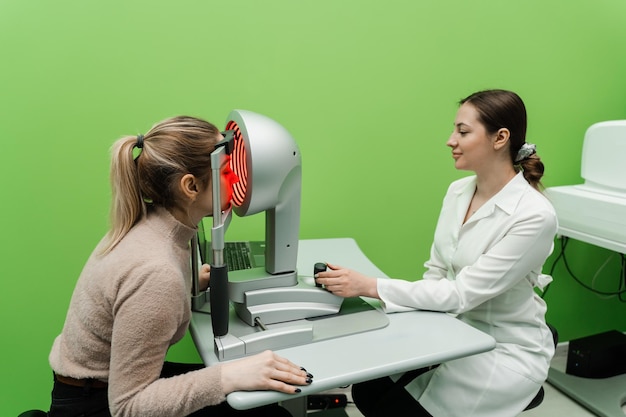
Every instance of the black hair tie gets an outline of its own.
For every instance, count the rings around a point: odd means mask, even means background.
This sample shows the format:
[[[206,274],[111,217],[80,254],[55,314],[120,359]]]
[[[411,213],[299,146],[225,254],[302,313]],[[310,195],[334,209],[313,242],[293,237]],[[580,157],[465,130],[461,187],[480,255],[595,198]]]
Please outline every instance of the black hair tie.
[[[144,135],[140,134],[138,135],[137,136],[137,140],[135,146],[137,148],[142,149],[144,145]]]

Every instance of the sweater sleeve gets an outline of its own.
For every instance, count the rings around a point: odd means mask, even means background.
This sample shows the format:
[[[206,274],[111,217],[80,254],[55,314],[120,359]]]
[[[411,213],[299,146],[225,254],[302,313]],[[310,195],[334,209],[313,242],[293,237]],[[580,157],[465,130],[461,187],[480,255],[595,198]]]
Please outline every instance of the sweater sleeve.
[[[150,267],[138,274],[140,278],[120,286],[113,311],[114,316],[111,349],[109,384],[109,401],[112,415],[116,417],[142,416],[159,417],[185,416],[201,408],[221,402],[225,399],[221,383],[221,370],[219,366],[210,367],[169,378],[160,378],[161,369],[168,349],[177,331],[184,325],[184,307],[181,303],[188,295],[180,273],[159,265]]]

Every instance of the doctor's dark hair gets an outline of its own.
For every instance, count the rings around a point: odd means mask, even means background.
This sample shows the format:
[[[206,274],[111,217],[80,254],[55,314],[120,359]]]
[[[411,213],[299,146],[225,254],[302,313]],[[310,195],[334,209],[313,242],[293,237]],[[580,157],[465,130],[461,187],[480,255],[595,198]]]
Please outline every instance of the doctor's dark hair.
[[[459,104],[469,103],[474,106],[479,115],[479,120],[489,134],[494,134],[503,127],[510,131],[509,148],[511,161],[517,170],[521,169],[526,180],[537,190],[543,188],[541,181],[544,171],[544,165],[538,155],[534,154],[518,162],[515,162],[519,151],[526,141],[527,119],[527,112],[523,101],[516,93],[506,90],[495,89],[476,92],[461,100]]]
[[[129,136],[119,139],[113,144],[111,154],[110,180],[112,191],[112,199],[110,215],[111,227],[102,253],[109,252],[147,212],[148,206],[175,207],[182,203],[178,185],[179,180],[186,174],[194,175],[203,187],[207,187],[211,181],[210,156],[221,137],[219,129],[209,122],[189,116],[178,116],[161,121],[153,126],[145,135]]]

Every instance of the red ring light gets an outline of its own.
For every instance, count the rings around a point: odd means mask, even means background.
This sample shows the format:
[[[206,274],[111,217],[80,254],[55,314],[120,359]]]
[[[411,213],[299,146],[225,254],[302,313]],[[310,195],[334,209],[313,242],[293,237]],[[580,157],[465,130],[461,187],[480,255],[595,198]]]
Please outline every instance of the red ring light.
[[[235,174],[239,179],[239,181],[233,184],[233,194],[232,201],[235,206],[241,206],[244,202],[248,187],[248,169],[246,159],[246,152],[245,145],[240,128],[235,121],[231,121],[226,125],[226,130],[234,130],[234,148],[231,157],[231,168]]]

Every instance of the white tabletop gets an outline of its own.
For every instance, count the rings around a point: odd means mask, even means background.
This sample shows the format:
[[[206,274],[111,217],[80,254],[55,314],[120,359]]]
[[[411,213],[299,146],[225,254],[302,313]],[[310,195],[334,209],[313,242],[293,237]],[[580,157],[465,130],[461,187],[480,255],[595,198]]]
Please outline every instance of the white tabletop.
[[[275,350],[278,354],[305,368],[314,375],[314,381],[311,385],[303,387],[301,393],[293,395],[284,394],[271,391],[233,392],[226,397],[229,404],[237,409],[245,409],[286,400],[371,379],[403,372],[490,350],[496,345],[493,338],[445,313],[421,311],[388,314],[389,325],[379,329],[315,342],[310,344]],[[361,251],[353,239],[336,239],[300,240],[298,267],[299,274],[311,275],[315,262],[329,262],[356,269],[371,276],[386,277]],[[191,332],[202,359],[208,366],[220,362],[215,353],[210,314],[194,312],[192,317]],[[358,312],[353,315],[358,320]]]

